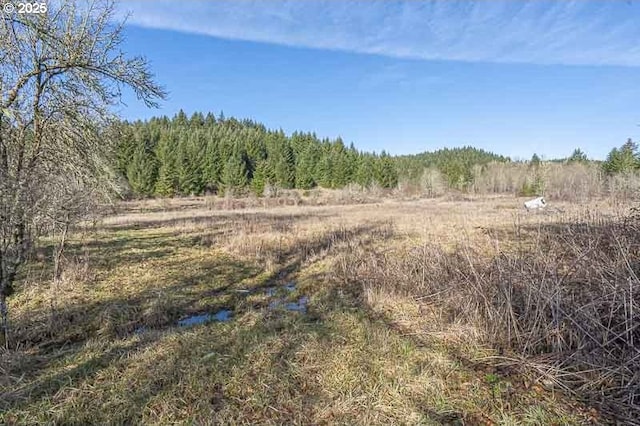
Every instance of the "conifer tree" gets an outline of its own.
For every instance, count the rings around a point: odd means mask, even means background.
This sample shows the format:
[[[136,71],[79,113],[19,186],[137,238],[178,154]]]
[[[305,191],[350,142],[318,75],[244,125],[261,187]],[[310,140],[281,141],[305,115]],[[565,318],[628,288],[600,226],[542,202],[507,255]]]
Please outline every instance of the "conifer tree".
[[[263,195],[265,186],[268,182],[267,169],[267,164],[266,160],[262,160],[257,163],[253,176],[251,183],[252,190],[256,195],[261,196]]]
[[[368,187],[372,184],[374,177],[374,157],[371,155],[364,155],[359,159],[355,180],[358,184],[364,187]]]
[[[188,124],[188,118],[185,112],[181,109],[180,109],[178,113],[175,115],[174,119],[174,123],[179,127],[186,127]]]
[[[347,168],[347,172],[346,177],[347,183],[355,182],[356,178],[356,173],[358,169],[359,163],[359,154],[353,143],[351,143],[349,148],[346,152]]]
[[[306,134],[298,132],[294,132],[289,139],[291,147],[293,151],[296,158],[301,155],[301,153],[305,150],[309,143],[309,140]]]
[[[376,180],[381,187],[389,189],[397,186],[398,178],[397,171],[393,162],[389,155],[383,150],[378,160],[377,169],[377,176]]]
[[[275,183],[281,188],[293,188],[295,180],[295,161],[293,151],[288,143],[284,143],[280,154],[275,166]]]
[[[267,157],[267,148],[263,136],[259,130],[252,128],[246,128],[241,131],[241,137],[245,142],[247,152],[248,166],[248,172],[251,180],[259,162],[265,160]]]
[[[127,168],[126,175],[129,183],[134,193],[141,195],[148,196],[152,194],[154,189],[157,175],[157,167],[156,160],[152,152],[146,147],[144,143],[139,143],[136,147],[132,158]]]
[[[332,188],[332,165],[330,156],[323,152],[317,164],[316,171],[316,180],[321,187],[328,188]]]
[[[199,128],[203,126],[204,126],[205,120],[203,114],[200,112],[196,112],[194,113],[193,113],[189,121],[189,126],[192,128]]]
[[[213,114],[214,113],[208,112],[205,118],[204,126],[206,129],[210,129],[215,125],[216,121],[215,115]]]
[[[349,165],[346,150],[341,138],[339,138],[332,144],[331,151],[331,162],[332,166],[331,181],[331,186],[335,188],[339,188],[344,186],[348,183],[350,171],[349,170]]]
[[[210,132],[207,136],[207,140],[205,150],[203,162],[203,183],[206,190],[213,191],[219,190],[222,178],[222,172],[224,165],[220,150],[219,141],[214,133]]]
[[[333,167],[331,155],[331,149],[332,145],[328,139],[323,139],[320,145],[318,152],[319,157],[315,169],[315,180],[320,187],[328,188],[332,188],[333,174]]]
[[[190,133],[181,133],[180,141],[178,149],[178,183],[180,192],[184,195],[198,195],[202,193],[204,189],[204,182],[203,177],[205,145],[203,135],[199,132],[192,132]]]
[[[121,137],[118,144],[116,156],[116,170],[126,176],[128,166],[136,150],[136,141],[133,127],[127,123],[120,124],[121,130]]]
[[[177,187],[177,178],[176,155],[174,149],[175,145],[168,132],[164,132],[161,136],[158,144],[156,148],[156,156],[158,164],[158,175],[154,190],[155,195],[170,197],[175,195]]]
[[[579,148],[576,148],[571,155],[567,160],[567,163],[587,163],[588,161],[586,154]]]
[[[296,166],[295,183],[296,188],[303,189],[309,189],[314,187],[316,183],[314,176],[316,160],[316,151],[314,145],[310,144],[300,152]]]
[[[537,167],[540,166],[541,162],[541,160],[539,156],[535,153],[534,153],[530,161],[530,165],[533,167]]]
[[[234,193],[243,188],[248,184],[248,174],[246,153],[239,143],[235,143],[233,147],[232,155],[230,156],[225,164],[222,177],[223,183],[225,187],[225,191],[230,191]]]
[[[639,167],[638,150],[638,146],[629,138],[626,143],[620,148],[613,148],[608,155],[606,160],[603,164],[603,168],[607,174],[622,173],[627,173],[636,169]]]

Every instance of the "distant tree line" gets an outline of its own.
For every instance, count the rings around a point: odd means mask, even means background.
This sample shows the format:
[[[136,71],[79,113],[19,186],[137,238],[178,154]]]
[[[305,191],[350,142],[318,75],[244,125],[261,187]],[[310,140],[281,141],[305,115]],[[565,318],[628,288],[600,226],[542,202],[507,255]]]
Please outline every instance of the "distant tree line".
[[[296,132],[288,136],[281,130],[268,130],[262,125],[249,120],[239,120],[211,114],[194,113],[190,118],[182,110],[172,118],[161,117],[142,122],[122,123],[121,138],[117,153],[117,169],[126,179],[133,193],[139,196],[199,195],[205,193],[225,193],[240,194],[252,191],[261,196],[267,186],[284,189],[308,189],[320,186],[326,188],[340,188],[353,182],[365,187],[377,185],[383,188],[394,188],[398,181],[398,173],[393,159],[384,150],[380,154],[357,151],[353,144],[346,147],[342,139],[319,139],[315,134]]]
[[[133,194],[137,196],[153,196],[200,195],[206,193],[241,195],[250,192],[260,195],[265,194],[265,188],[282,189],[340,188],[352,184],[368,187],[395,188],[399,182],[423,182],[437,177],[445,188],[465,191],[474,189],[481,177],[497,164],[521,164],[529,168],[529,178],[518,191],[523,195],[532,195],[543,192],[543,174],[539,169],[545,162],[535,153],[529,161],[513,162],[510,158],[470,146],[392,157],[383,150],[380,154],[360,151],[351,144],[347,147],[342,139],[320,139],[313,133],[295,132],[288,136],[281,130],[269,130],[263,125],[250,120],[241,120],[197,112],[188,117],[182,110],[172,118],[164,116],[142,121],[121,123],[121,137],[117,152],[117,169],[126,179]],[[549,163],[598,165],[607,176],[640,170],[640,158],[637,145],[629,139],[622,147],[613,149],[604,163],[590,160],[579,147],[568,158],[551,160]]]
[[[509,158],[476,148],[468,146],[460,148],[446,148],[430,152],[396,157],[396,162],[401,173],[401,178],[412,180],[419,180],[426,169],[436,169],[445,179],[446,183],[449,187],[463,190],[473,183],[475,174],[477,174],[478,167],[482,168],[492,162],[511,162]]]

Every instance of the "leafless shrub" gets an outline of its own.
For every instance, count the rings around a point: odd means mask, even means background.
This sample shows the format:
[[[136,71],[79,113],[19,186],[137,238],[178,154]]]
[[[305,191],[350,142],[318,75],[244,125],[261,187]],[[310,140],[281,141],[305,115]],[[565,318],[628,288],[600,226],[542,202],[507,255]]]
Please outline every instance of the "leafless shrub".
[[[351,183],[341,189],[330,192],[327,194],[328,204],[362,204],[374,202],[375,197],[379,196],[379,186],[364,187],[355,183]]]
[[[606,189],[608,194],[615,202],[620,203],[630,199],[637,199],[640,194],[640,174],[633,172],[628,173],[623,173],[610,176],[607,180],[607,184]]]
[[[606,176],[599,165],[595,164],[574,163],[570,164],[544,162],[539,167],[535,168],[527,164],[515,163],[497,163],[489,163],[484,169],[476,167],[473,172],[474,178],[471,191],[477,194],[506,193],[518,195],[525,188],[536,188],[536,195],[543,195],[551,199],[576,202],[584,202],[591,199],[603,197],[621,201],[637,196],[640,192],[640,176],[635,173],[619,174],[610,176]]]
[[[478,194],[499,193],[506,193],[515,194],[527,182],[528,169],[526,165],[511,163],[494,162],[487,165],[483,171],[478,174],[477,170],[474,174],[474,182],[472,188],[474,192]]]
[[[604,174],[598,165],[577,163],[573,164],[551,164],[545,177],[546,184],[545,189],[545,195],[550,198],[576,202],[582,202],[605,195],[605,187],[606,183]]]
[[[205,201],[205,205],[207,209],[212,210],[215,208],[216,204],[216,197],[212,195],[208,195],[204,197]]]
[[[624,420],[638,422],[640,390],[640,353],[637,348],[640,341],[640,288],[638,277],[640,270],[640,228],[638,222],[599,217],[579,218],[532,229],[517,224],[513,233],[518,236],[516,250],[491,254],[466,243],[449,252],[437,245],[421,245],[401,255],[387,252],[362,251],[355,253],[350,263],[339,269],[339,273],[369,289],[383,289],[412,296],[439,313],[446,323],[464,323],[472,325],[483,331],[483,341],[518,359],[524,359],[562,388],[600,403],[605,411]]]
[[[280,190],[279,204],[283,205],[292,206],[290,205],[296,206],[302,203],[302,198],[299,190],[288,189],[290,190]]]
[[[433,168],[426,168],[421,176],[421,180],[420,182],[422,191],[424,195],[431,198],[441,196],[446,193],[446,182],[441,173],[437,169]]]
[[[48,226],[71,223],[74,212],[81,212],[88,205],[85,201],[93,195],[114,194],[118,189],[111,162],[117,130],[110,106],[118,102],[123,87],[129,87],[149,106],[157,105],[157,99],[165,97],[163,89],[154,83],[146,61],[140,57],[127,58],[120,49],[123,25],[113,21],[116,12],[114,3],[110,0],[79,3],[71,0],[52,3],[45,14],[7,15],[0,17],[0,136],[0,318],[3,331],[2,339],[8,347],[8,316],[7,299],[11,294],[16,274],[25,261],[31,245]]]
[[[262,195],[266,198],[274,198],[278,197],[279,192],[280,188],[275,185],[268,183],[265,186],[263,190],[263,194]]]
[[[407,199],[416,198],[422,195],[421,187],[419,182],[415,182],[415,180],[406,178],[401,178],[398,183],[393,193],[397,197],[403,199]]]

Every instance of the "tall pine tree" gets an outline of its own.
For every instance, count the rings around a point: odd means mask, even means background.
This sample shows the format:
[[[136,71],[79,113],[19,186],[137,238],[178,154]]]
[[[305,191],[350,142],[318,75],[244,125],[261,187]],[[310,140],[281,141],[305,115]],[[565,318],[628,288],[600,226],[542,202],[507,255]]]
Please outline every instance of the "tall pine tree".
[[[396,187],[398,182],[398,174],[394,163],[390,156],[383,150],[377,162],[377,167],[376,180],[381,187],[389,189]]]
[[[310,144],[301,150],[297,160],[295,176],[295,187],[301,189],[308,189],[313,188],[316,184],[314,176],[315,172],[315,167],[317,160],[317,151],[314,145]]]
[[[127,168],[126,175],[128,181],[134,193],[141,195],[148,196],[152,195],[154,190],[157,176],[157,166],[156,159],[152,151],[146,147],[144,143],[141,143],[136,146],[132,159]]]
[[[154,190],[155,195],[168,197],[175,196],[177,188],[177,172],[175,147],[175,143],[172,139],[172,134],[166,131],[161,134],[159,142],[156,148],[156,156],[158,163],[158,176]]]
[[[234,194],[242,190],[248,183],[248,172],[246,152],[240,143],[234,143],[232,154],[228,159],[224,167],[222,178],[225,189],[225,192],[234,193]]]

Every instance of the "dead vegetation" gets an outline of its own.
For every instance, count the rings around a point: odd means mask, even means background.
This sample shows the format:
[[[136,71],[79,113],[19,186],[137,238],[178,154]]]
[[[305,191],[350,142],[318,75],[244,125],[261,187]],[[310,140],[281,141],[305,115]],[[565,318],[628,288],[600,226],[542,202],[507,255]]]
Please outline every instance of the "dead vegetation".
[[[353,282],[360,282],[379,300],[382,294],[393,294],[416,300],[421,312],[428,312],[432,322],[418,325],[418,331],[438,335],[453,330],[458,331],[458,339],[483,343],[498,350],[493,360],[505,365],[517,366],[520,371],[532,374],[548,386],[557,388],[598,406],[611,417],[634,423],[640,422],[640,385],[640,355],[637,344],[640,338],[640,296],[638,291],[640,264],[640,230],[638,220],[583,214],[576,216],[561,216],[548,223],[515,223],[511,229],[487,231],[488,236],[497,245],[492,249],[469,240],[450,249],[427,243],[403,251],[379,252],[367,250],[349,255],[349,265],[342,261],[341,273]],[[507,248],[496,243],[507,240],[513,243]]]
[[[127,203],[118,214],[74,231],[61,260],[61,279],[51,281],[55,240],[50,240],[36,252],[10,302],[17,350],[0,352],[0,422],[10,424],[57,423],[111,423],[410,424],[575,424],[604,421],[619,413],[620,403],[632,408],[637,332],[637,302],[629,271],[636,271],[635,224],[620,231],[617,217],[586,217],[579,207],[563,204],[566,214],[522,213],[518,198],[471,198],[465,201],[427,200],[408,201],[380,200],[376,203],[327,206],[248,207],[238,211],[209,209],[204,198]],[[231,320],[184,328],[177,325],[182,318],[221,310],[232,311]],[[296,288],[278,296],[283,304],[309,298],[304,313],[272,308],[275,290],[293,282]],[[527,369],[515,364],[526,360]]]

